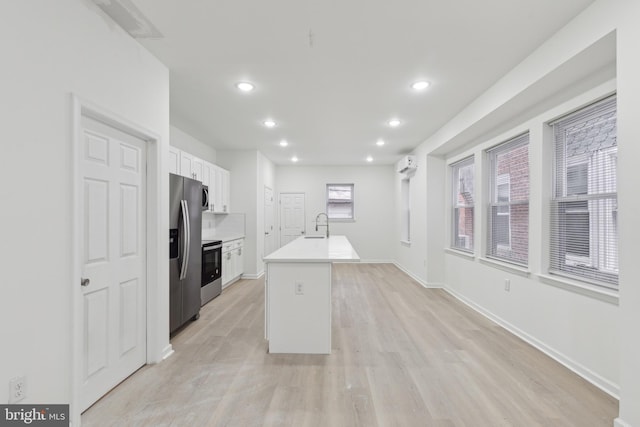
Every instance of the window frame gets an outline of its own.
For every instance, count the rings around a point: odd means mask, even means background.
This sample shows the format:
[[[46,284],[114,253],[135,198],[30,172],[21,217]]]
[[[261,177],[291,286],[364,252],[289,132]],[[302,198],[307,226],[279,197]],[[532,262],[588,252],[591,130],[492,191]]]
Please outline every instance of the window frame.
[[[528,131],[489,148],[484,151],[488,166],[487,181],[488,193],[487,204],[486,258],[508,263],[527,268],[529,264],[530,226],[529,228],[530,210],[530,196],[531,174],[529,156],[530,135]],[[497,160],[500,155],[514,151],[523,147],[527,147],[527,198],[515,200],[512,198],[513,180],[510,173],[500,173],[498,169]],[[515,257],[500,255],[500,252],[512,252],[515,256],[518,252],[514,250],[513,221],[513,207],[527,205],[526,224],[527,229],[526,240],[522,246],[526,248],[526,260],[521,260]],[[507,216],[508,245],[496,242],[493,231],[494,222],[493,213],[495,209],[496,217]],[[498,186],[508,184],[509,193],[508,201],[498,201]],[[508,212],[499,212],[499,208],[508,207]]]
[[[618,265],[619,257],[619,240],[617,222],[617,147],[617,114],[616,95],[612,95],[548,123],[553,131],[552,147],[554,155],[552,166],[553,184],[551,199],[549,249],[549,274],[566,277],[573,280],[617,291],[619,282],[618,270],[609,268],[610,264]],[[595,120],[614,121],[616,143],[598,150],[600,158],[595,161],[608,162],[610,166],[604,168],[605,174],[599,177],[601,171],[597,168],[590,170],[596,151],[584,153],[582,157],[573,155],[571,159],[567,154],[567,142],[563,132],[581,124],[587,124]],[[569,253],[566,249],[570,240],[576,238],[570,233],[561,233],[568,228],[567,214],[582,212],[571,212],[570,205],[585,202],[587,210],[581,211],[588,215],[589,237],[588,256]],[[569,168],[586,165],[587,192],[583,193],[569,193]],[[616,186],[615,191],[589,193],[590,182],[604,180],[607,184]],[[615,251],[610,251],[607,243],[613,234],[615,240]],[[613,177],[609,176],[609,167],[613,170]],[[614,206],[610,209],[606,205],[607,201]],[[607,219],[609,209],[612,217]]]
[[[474,224],[475,218],[475,183],[476,179],[475,174],[475,157],[472,155],[467,157],[449,165],[450,169],[451,183],[451,222],[450,247],[451,249],[470,253],[474,253],[475,249],[475,228]],[[472,169],[472,176],[471,203],[459,203],[460,187],[460,170],[470,166]],[[461,237],[468,237],[468,235],[460,235],[459,220],[459,213],[460,209],[467,209],[471,207],[471,239],[470,248],[459,244]]]
[[[336,222],[350,222],[355,221],[355,183],[327,183],[326,186],[325,205],[326,209],[326,213],[329,221]],[[342,201],[342,199],[330,199],[329,195],[330,193],[330,189],[334,187],[350,187],[350,192],[351,196],[349,200]],[[331,203],[335,204],[339,204],[350,205],[350,217],[333,217],[330,207]]]

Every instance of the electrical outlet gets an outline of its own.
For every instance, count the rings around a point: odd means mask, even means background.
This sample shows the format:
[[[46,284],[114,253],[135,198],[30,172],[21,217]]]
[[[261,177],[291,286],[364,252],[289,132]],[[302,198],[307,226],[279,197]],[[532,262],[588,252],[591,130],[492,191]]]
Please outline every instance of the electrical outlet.
[[[298,295],[303,295],[304,293],[303,282],[297,281],[295,283],[295,294]]]
[[[510,291],[510,279],[505,279],[504,284],[504,290],[508,292]]]
[[[18,402],[22,400],[26,397],[26,376],[20,376],[14,378],[10,380],[9,402],[10,404]]]

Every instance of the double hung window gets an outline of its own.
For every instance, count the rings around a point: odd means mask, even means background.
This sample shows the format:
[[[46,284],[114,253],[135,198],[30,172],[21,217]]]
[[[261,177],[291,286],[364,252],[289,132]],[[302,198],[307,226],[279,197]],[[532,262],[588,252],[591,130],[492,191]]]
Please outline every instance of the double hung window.
[[[553,123],[555,152],[554,193],[551,205],[550,272],[564,275],[611,288],[617,288],[618,276],[617,185],[616,181],[617,169],[616,97],[610,97]]]
[[[455,249],[471,252],[474,250],[474,235],[473,231],[474,213],[474,158],[470,157],[451,165],[453,194],[452,195],[452,211],[453,215],[452,222],[453,226],[452,231],[451,247]]]
[[[528,262],[529,222],[529,161],[528,154],[529,134],[524,134],[499,145],[487,151],[487,156],[489,168],[489,196],[490,194],[487,252],[488,257],[526,266]]]
[[[329,219],[354,220],[354,184],[327,184],[326,188],[327,198],[326,211]]]

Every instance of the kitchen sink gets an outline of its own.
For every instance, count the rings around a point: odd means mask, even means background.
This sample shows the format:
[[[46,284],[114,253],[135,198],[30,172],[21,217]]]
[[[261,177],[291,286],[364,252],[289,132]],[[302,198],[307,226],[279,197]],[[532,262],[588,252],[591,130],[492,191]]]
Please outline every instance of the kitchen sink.
[[[326,237],[323,235],[305,235],[305,239],[323,239]]]

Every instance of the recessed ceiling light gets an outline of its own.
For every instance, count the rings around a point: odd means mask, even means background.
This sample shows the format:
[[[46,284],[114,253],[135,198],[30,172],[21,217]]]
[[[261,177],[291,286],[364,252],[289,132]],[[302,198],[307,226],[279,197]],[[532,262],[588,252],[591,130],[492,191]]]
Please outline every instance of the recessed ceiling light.
[[[271,119],[268,119],[263,122],[263,123],[266,127],[271,128],[275,127],[276,126],[276,122],[275,121]]]
[[[299,159],[295,156],[294,155],[291,159],[292,162],[298,162]]]
[[[285,140],[281,140],[279,144],[281,147],[285,147],[288,146],[288,142]]]
[[[381,139],[379,139],[376,143],[377,146],[383,146],[385,143],[385,141]]]
[[[255,88],[253,84],[248,82],[240,82],[236,84],[236,87],[241,91],[245,92],[249,92],[253,90]]]
[[[430,84],[429,82],[425,81],[415,81],[411,86],[411,88],[417,91],[420,91],[426,89]]]
[[[372,162],[373,160],[374,159],[370,156],[369,155],[366,159],[367,162]]]
[[[395,118],[390,120],[389,121],[388,123],[390,127],[398,127],[401,123],[399,119]]]

